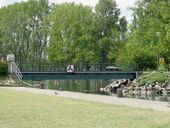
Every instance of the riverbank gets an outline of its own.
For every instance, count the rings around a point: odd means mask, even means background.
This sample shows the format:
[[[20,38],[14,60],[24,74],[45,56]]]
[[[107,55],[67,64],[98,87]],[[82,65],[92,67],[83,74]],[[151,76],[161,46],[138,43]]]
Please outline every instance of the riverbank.
[[[14,87],[18,86],[18,83],[13,79],[9,76],[5,76],[7,77],[3,76],[5,77],[0,76],[0,87],[3,86],[7,87],[6,86]]]
[[[31,93],[44,94],[52,96],[64,97],[73,99],[89,101],[103,103],[111,104],[122,105],[134,107],[139,108],[150,109],[158,111],[163,111],[170,112],[170,107],[168,107],[168,102],[157,101],[143,100],[139,99],[123,98],[118,98],[115,96],[108,96],[92,94],[87,94],[74,92],[60,91],[51,90],[45,89],[27,88],[28,87],[1,87],[0,89],[12,90],[15,91]]]
[[[146,98],[152,99],[164,100],[170,102],[170,72],[160,71],[152,71],[150,72],[143,72],[143,74],[139,76],[139,77],[132,81],[125,79],[118,80],[113,82],[105,87],[100,89],[102,91],[109,94],[116,93],[121,97],[121,96],[130,97]]]

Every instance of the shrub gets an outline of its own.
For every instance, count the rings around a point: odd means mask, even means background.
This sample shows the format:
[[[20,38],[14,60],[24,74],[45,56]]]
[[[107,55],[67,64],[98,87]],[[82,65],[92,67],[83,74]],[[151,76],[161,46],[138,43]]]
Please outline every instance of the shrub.
[[[157,65],[157,59],[154,54],[147,52],[149,51],[144,51],[140,50],[142,51],[139,50],[134,56],[133,61],[134,59],[134,62],[139,70],[153,69],[151,70],[156,69]]]
[[[152,72],[144,72],[143,76],[142,76],[140,81],[139,82],[140,84],[149,83],[149,84],[158,82],[161,83],[166,82],[164,81],[169,81],[169,74],[170,76],[169,72],[154,71]]]
[[[2,61],[0,61],[0,75],[3,76],[7,75],[8,71],[8,66],[6,62]]]

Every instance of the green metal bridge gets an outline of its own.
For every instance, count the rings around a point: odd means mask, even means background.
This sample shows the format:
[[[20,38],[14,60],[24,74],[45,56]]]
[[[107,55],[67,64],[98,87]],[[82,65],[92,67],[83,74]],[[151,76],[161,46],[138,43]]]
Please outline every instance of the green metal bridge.
[[[105,80],[114,79],[128,79],[132,80],[136,78],[137,76],[137,72],[135,71],[125,71],[120,68],[116,67],[117,66],[112,66],[112,64],[106,64],[108,63],[102,64],[104,63],[96,64],[74,64],[54,63],[12,63],[12,68],[16,75],[22,80],[69,80],[73,79],[80,80],[97,80],[101,79]]]

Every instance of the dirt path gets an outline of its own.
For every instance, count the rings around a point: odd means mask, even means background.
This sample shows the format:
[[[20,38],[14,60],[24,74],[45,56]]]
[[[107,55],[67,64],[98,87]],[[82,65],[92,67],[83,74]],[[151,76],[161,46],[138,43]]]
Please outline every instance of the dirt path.
[[[44,94],[58,96],[70,98],[82,100],[97,102],[104,103],[114,104],[121,105],[131,106],[140,108],[151,109],[159,111],[163,111],[170,112],[170,107],[168,107],[168,103],[167,102],[157,101],[153,101],[137,99],[123,98],[119,98],[112,96],[107,96],[91,94],[87,94],[74,92],[60,91],[44,89],[29,88],[23,87],[0,87],[3,89],[7,89],[19,91],[26,92],[36,93],[40,94]]]

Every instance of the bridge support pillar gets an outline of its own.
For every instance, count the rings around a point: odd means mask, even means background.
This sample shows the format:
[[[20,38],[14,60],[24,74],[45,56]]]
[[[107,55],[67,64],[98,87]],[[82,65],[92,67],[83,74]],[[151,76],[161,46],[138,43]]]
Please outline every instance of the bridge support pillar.
[[[8,72],[11,73],[12,73],[12,62],[8,62]]]
[[[8,54],[7,57],[8,67],[8,71],[9,73],[13,73],[12,64],[14,61],[15,63],[15,55],[13,54]]]

